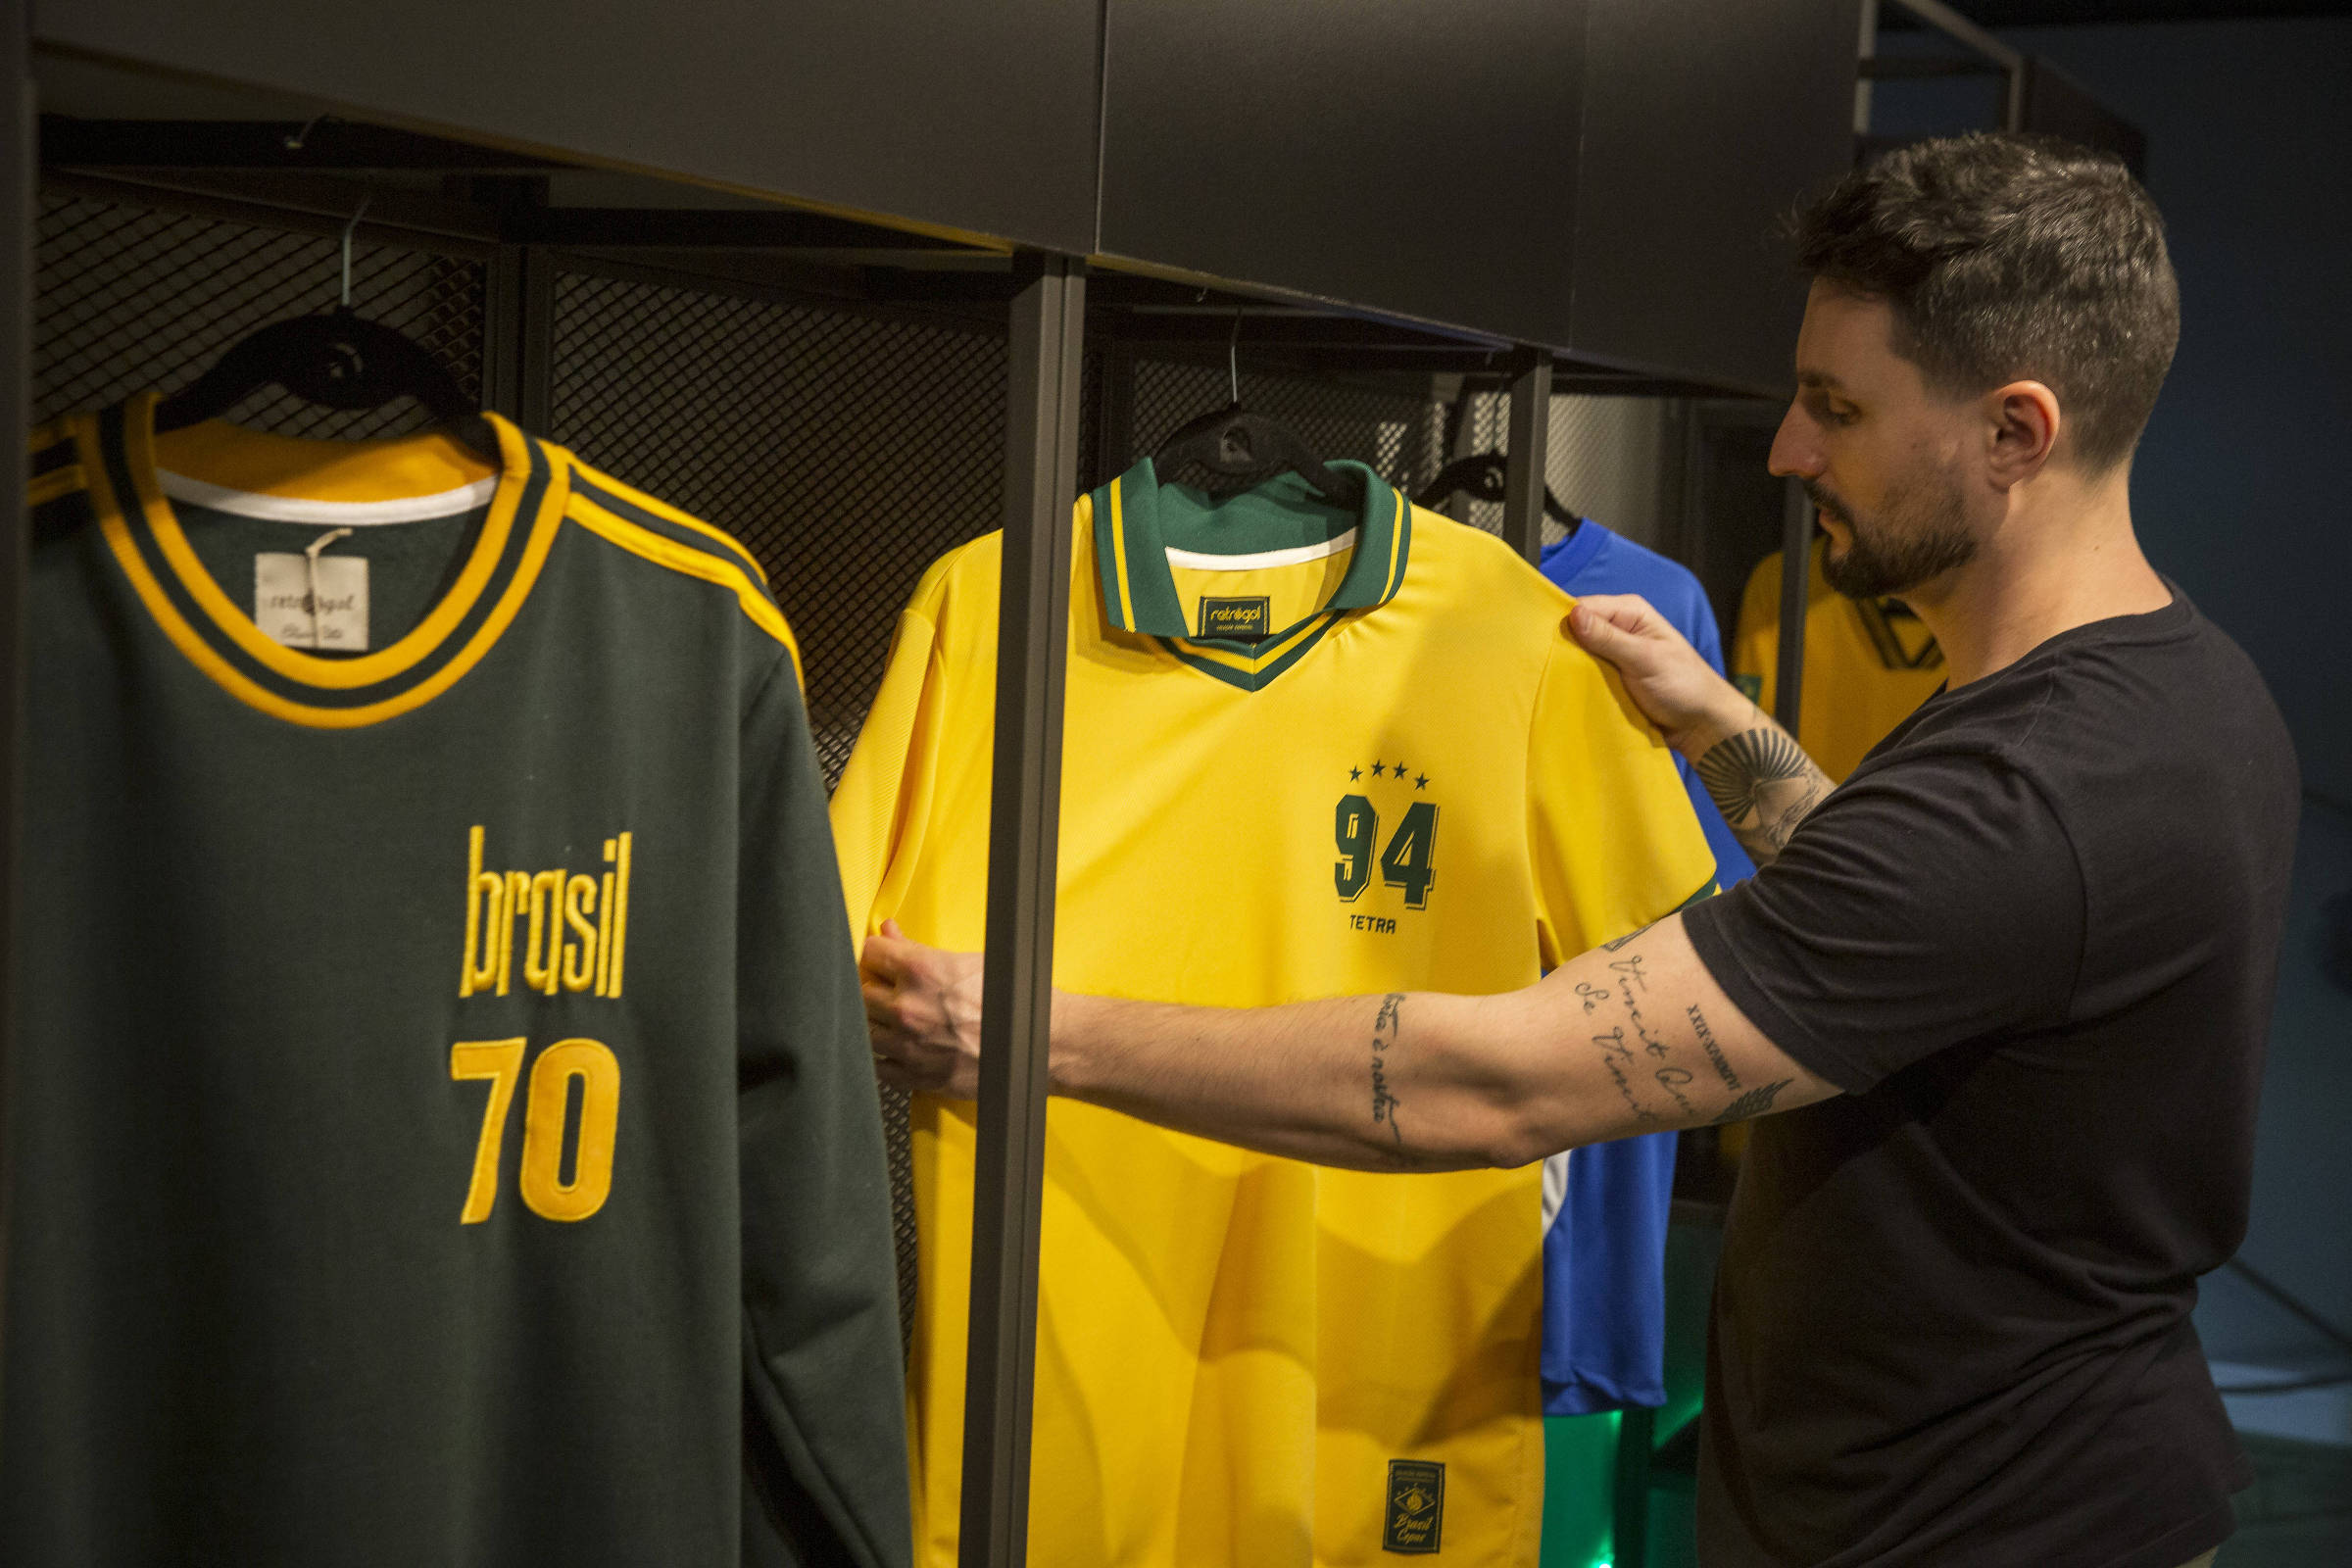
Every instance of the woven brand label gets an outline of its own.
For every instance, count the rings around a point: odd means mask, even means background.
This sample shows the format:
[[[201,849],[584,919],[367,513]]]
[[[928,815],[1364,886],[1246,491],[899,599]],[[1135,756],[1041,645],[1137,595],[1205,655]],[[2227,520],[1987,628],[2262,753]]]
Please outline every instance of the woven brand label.
[[[1262,596],[1247,598],[1203,598],[1200,603],[1200,636],[1207,638],[1257,639],[1270,634],[1270,599]]]
[[[1441,1550],[1446,1467],[1441,1463],[1398,1459],[1389,1463],[1383,1548],[1386,1552],[1401,1554],[1436,1554]]]

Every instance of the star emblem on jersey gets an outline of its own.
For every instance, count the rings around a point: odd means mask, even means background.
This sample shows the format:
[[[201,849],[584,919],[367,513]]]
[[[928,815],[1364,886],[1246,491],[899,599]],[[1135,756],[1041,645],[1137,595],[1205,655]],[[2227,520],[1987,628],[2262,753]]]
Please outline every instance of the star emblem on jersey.
[[[1372,772],[1376,778],[1384,775],[1385,768],[1383,763],[1377,760],[1372,765]]]

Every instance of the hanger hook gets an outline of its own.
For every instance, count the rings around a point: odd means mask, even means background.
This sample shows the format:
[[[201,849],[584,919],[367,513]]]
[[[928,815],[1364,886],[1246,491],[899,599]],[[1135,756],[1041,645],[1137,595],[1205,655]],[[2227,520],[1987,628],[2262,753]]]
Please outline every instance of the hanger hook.
[[[352,269],[354,234],[371,200],[371,193],[363,197],[359,207],[342,229],[340,243],[341,272],[341,306],[348,311],[352,303]]]
[[[1237,304],[1229,347],[1229,391],[1231,405],[1239,406],[1238,383],[1238,342],[1243,317],[1242,309]]]

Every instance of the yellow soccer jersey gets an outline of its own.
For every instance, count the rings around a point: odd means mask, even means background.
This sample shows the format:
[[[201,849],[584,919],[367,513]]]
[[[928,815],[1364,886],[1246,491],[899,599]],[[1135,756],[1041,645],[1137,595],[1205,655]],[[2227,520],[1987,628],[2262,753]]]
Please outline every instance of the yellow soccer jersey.
[[[1360,515],[1336,515],[1287,479],[1213,508],[1197,492],[1158,487],[1149,461],[1078,503],[1064,739],[1054,976],[1065,989],[1172,1002],[1245,1006],[1408,987],[1490,994],[1533,983],[1546,966],[1672,909],[1711,884],[1712,864],[1668,753],[1606,671],[1566,636],[1567,599],[1493,538],[1420,511],[1371,474]],[[1398,1549],[1480,1565],[1534,1563],[1542,1514],[1540,1168],[1401,1177],[1322,1170],[1158,1129],[1102,1108],[1056,1100],[1048,1116],[1029,1560],[1043,1564],[1370,1564]],[[895,916],[914,939],[969,951],[983,942],[1001,536],[992,533],[935,563],[905,612],[877,703],[832,804],[853,927],[860,938]],[[956,1560],[975,1118],[970,1105],[918,1099],[913,1117],[921,1279],[910,1379],[918,1562],[944,1568]]]
[[[1822,570],[1826,540],[1816,538],[1811,550],[1798,741],[1810,758],[1835,781],[1842,781],[1877,743],[1944,684],[1943,655],[1924,626],[1902,607],[1847,598],[1830,587]],[[1754,569],[1744,591],[1729,661],[1731,677],[1769,713],[1776,696],[1782,555],[1776,552]]]

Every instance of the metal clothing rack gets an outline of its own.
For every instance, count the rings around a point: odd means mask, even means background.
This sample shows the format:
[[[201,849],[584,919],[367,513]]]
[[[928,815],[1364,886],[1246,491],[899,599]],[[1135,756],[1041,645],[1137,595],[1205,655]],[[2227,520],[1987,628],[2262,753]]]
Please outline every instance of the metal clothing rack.
[[[1004,531],[964,1471],[962,1562],[1011,1566],[1024,1554],[1072,496],[1119,469],[1185,394],[1192,367],[1223,366],[1239,318],[1245,376],[1314,377],[1370,406],[1426,403],[1433,376],[1507,376],[1510,417],[1502,534],[1531,564],[1540,553],[1551,396],[1560,389],[1768,395],[1785,347],[1717,355],[1677,309],[1685,286],[1604,255],[1610,224],[1667,234],[1679,267],[1707,252],[1687,242],[1726,205],[1675,172],[1696,169],[1763,212],[1843,161],[1856,0],[1712,0],[1670,22],[1619,0],[1500,5],[1515,27],[1565,28],[1546,61],[1586,65],[1588,84],[1529,96],[1496,146],[1541,145],[1549,161],[1530,177],[1591,188],[1561,250],[1592,261],[1592,281],[1508,302],[1443,303],[1454,267],[1421,277],[1326,282],[1278,230],[1265,241],[1263,270],[1206,270],[1188,256],[1121,254],[1115,189],[1136,122],[1115,112],[1144,56],[1119,52],[1140,7],[1125,0],[1063,0],[1059,58],[1096,60],[1092,79],[1055,78],[1052,94],[1092,96],[1097,122],[1124,130],[1075,139],[1055,157],[1097,158],[1092,223],[1016,187],[994,193],[1002,222],[907,158],[844,163],[838,144],[808,142],[806,182],[761,174],[804,155],[748,120],[705,157],[668,126],[624,149],[604,121],[570,119],[561,73],[540,65],[508,127],[454,124],[443,72],[410,77],[355,46],[338,79],[284,80],[318,35],[367,24],[300,6],[283,19],[249,0],[99,8],[63,0],[42,8],[39,59],[107,74],[110,104],[152,92],[152,118],[58,113],[36,120],[36,53],[29,0],[0,0],[0,88],[12,136],[0,166],[0,425],[29,425],[37,195],[139,206],[297,233],[337,233],[366,197],[361,246],[404,245],[467,270],[461,329],[482,402],[536,429],[609,406],[626,375],[579,371],[575,323],[590,319],[638,357],[660,354],[703,300],[754,315],[758,331],[824,341],[828,375],[861,363],[858,332],[898,332],[913,375],[1002,413],[992,517]],[[24,445],[12,437],[0,478],[0,965],[10,961],[23,766]],[[1756,190],[1755,171],[1718,172],[1707,135],[1645,143],[1636,121],[1708,115],[1781,126],[1802,108],[1778,189]],[[1740,277],[1701,304],[1764,339],[1794,322],[1789,289]],[[293,38],[225,87],[216,45],[275,24]],[[1646,90],[1690,92],[1699,111],[1630,100],[1615,60],[1673,60]],[[242,118],[183,118],[174,107],[195,94],[252,105]],[[13,975],[0,966],[0,1093],[16,1008]],[[1693,32],[1717,50],[1716,76],[1686,86]],[[857,668],[810,703],[854,707]],[[107,29],[143,11],[140,44],[109,44]],[[0,1266],[5,1266],[7,1148],[0,1140]],[[823,540],[770,542],[821,566]],[[871,201],[807,194],[844,189],[867,177]],[[514,15],[452,34],[502,37]],[[917,556],[921,539],[860,544]],[[1002,101],[970,112],[1024,124]],[[1783,702],[1793,724],[1796,679],[1783,676]],[[709,39],[679,42],[708,68]]]

